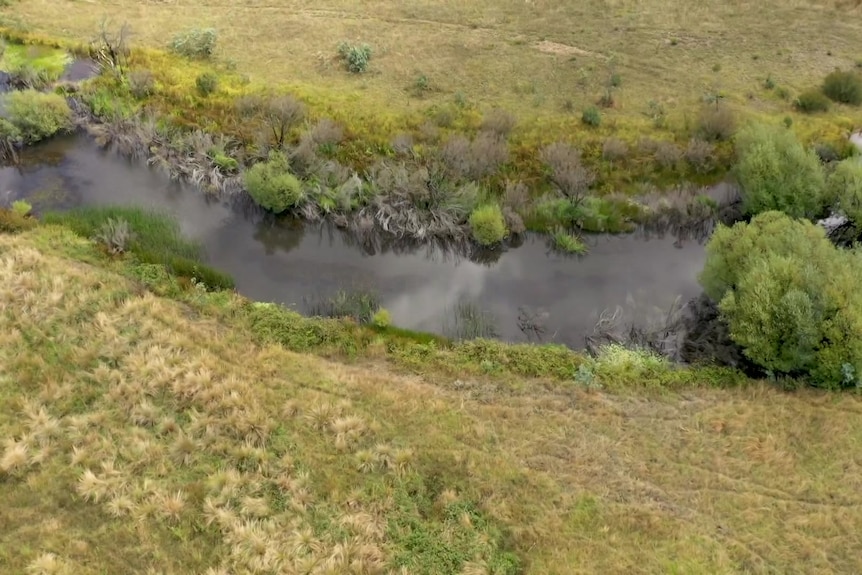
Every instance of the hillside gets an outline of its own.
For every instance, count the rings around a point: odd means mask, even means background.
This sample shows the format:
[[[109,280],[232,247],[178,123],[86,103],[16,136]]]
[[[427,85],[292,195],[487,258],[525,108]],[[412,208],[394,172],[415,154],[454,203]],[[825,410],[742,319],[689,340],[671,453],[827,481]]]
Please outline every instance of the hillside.
[[[327,358],[260,343],[242,315],[249,305],[237,296],[188,290],[176,299],[160,297],[130,278],[126,261],[111,261],[66,230],[44,226],[17,236],[0,235],[0,495],[0,570],[4,573],[519,573],[854,573],[862,569],[862,403],[858,396],[782,390],[754,381],[729,390],[697,385],[672,391],[646,386],[636,356],[615,351],[603,359],[632,389],[547,380],[471,375],[462,378],[429,367],[409,370],[372,353]]]

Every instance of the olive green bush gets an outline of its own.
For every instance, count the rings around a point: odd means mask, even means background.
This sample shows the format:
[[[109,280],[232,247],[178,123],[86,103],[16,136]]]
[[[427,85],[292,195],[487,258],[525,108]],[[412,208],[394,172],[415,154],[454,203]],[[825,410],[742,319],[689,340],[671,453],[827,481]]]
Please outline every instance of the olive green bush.
[[[489,246],[497,244],[507,237],[508,233],[505,222],[505,218],[499,205],[495,204],[485,204],[474,209],[469,218],[469,223],[472,235],[476,242],[484,246]]]
[[[707,294],[717,300],[722,318],[728,325],[731,337],[750,360],[773,374],[803,377],[813,385],[831,388],[857,387],[862,366],[862,294],[856,288],[856,278],[862,270],[862,254],[835,248],[828,240],[823,229],[810,222],[795,220],[782,213],[771,211],[756,216],[750,223],[739,223],[731,228],[720,226],[707,246],[707,261],[700,280]]]
[[[266,161],[255,164],[244,173],[244,183],[252,199],[261,207],[274,213],[281,213],[297,205],[303,197],[303,190],[300,180],[290,172],[289,162],[283,153],[271,151]]]
[[[848,158],[836,164],[834,169],[828,178],[826,187],[828,199],[837,209],[858,226],[862,223],[862,162],[857,158]]]
[[[52,93],[42,93],[35,90],[24,90],[11,93],[6,96],[7,111],[9,120],[17,129],[25,142],[30,143],[37,142],[61,132],[70,130],[73,126],[71,109],[63,96]]]
[[[791,131],[783,127],[753,124],[740,131],[736,139],[738,162],[735,168],[735,173],[741,187],[743,206],[746,213],[752,215],[771,210],[778,210],[794,217],[814,217],[823,209],[825,176],[817,156],[813,150],[806,150]]]

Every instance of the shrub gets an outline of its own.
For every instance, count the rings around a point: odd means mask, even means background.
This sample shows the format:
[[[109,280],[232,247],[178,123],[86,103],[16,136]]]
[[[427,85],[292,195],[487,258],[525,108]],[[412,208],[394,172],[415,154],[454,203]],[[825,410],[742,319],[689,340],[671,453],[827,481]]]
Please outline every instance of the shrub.
[[[26,217],[30,215],[32,211],[32,205],[28,202],[24,200],[17,200],[12,203],[11,208],[14,213],[22,217]]]
[[[366,44],[356,45],[343,42],[338,45],[338,53],[344,62],[348,70],[353,73],[362,73],[366,71],[372,55],[372,51],[370,46]]]
[[[11,93],[7,95],[7,110],[11,123],[19,130],[22,137],[26,142],[31,143],[45,139],[59,132],[67,131],[72,128],[72,112],[65,98],[57,94],[49,93],[41,93],[34,90],[26,90]]]
[[[218,78],[214,73],[208,72],[198,75],[195,82],[197,91],[201,96],[206,97],[215,92],[218,86]]]
[[[290,172],[288,160],[283,153],[272,151],[269,155],[267,160],[253,165],[244,175],[244,181],[250,195],[259,206],[274,213],[281,213],[297,205],[303,197],[301,182]]]
[[[777,209],[794,217],[814,217],[822,209],[824,185],[824,174],[818,158],[813,151],[806,151],[790,130],[777,126],[751,125],[738,134],[736,147],[739,160],[734,170],[742,189],[743,208],[748,215]]]
[[[838,209],[858,227],[862,224],[862,162],[855,158],[849,158],[838,163],[828,178],[826,188],[826,194],[828,201],[835,205]]]
[[[553,243],[553,247],[558,251],[566,254],[581,255],[586,254],[588,249],[585,243],[576,235],[562,228],[556,228],[552,233],[551,238]]]
[[[305,115],[305,106],[293,96],[287,95],[277,96],[267,99],[254,95],[248,95],[237,99],[236,108],[242,118],[249,118],[259,115],[262,119],[267,131],[271,133],[275,147],[282,147],[293,127],[300,123]]]
[[[486,246],[491,246],[500,242],[506,238],[508,234],[504,216],[500,207],[496,204],[485,204],[474,209],[469,218],[469,223],[474,240],[481,245]]]
[[[0,207],[0,233],[18,233],[35,227],[38,223],[34,219],[20,214],[13,209],[9,209]]]
[[[593,127],[598,127],[601,123],[601,114],[599,110],[594,106],[590,106],[583,111],[581,121],[586,125]]]
[[[480,128],[483,131],[490,132],[501,137],[507,137],[515,127],[516,121],[513,115],[501,109],[493,109],[483,119]]]
[[[375,326],[379,328],[385,328],[390,327],[392,322],[390,312],[384,308],[379,308],[374,314],[371,319],[371,323]]]
[[[195,28],[175,35],[169,45],[169,49],[178,54],[189,58],[206,59],[212,56],[217,42],[217,33],[215,29],[210,28],[204,29]]]
[[[829,107],[829,99],[820,91],[816,89],[810,89],[801,93],[797,98],[795,102],[795,107],[800,111],[806,113],[815,113],[828,111]]]
[[[149,70],[141,69],[130,71],[128,78],[129,89],[131,93],[135,98],[142,99],[151,96],[155,90],[155,80],[153,74]]]
[[[719,227],[707,246],[707,263],[700,280],[711,297],[720,297],[719,309],[734,341],[740,345],[748,358],[773,373],[808,377],[813,384],[829,387],[858,386],[856,374],[862,366],[862,298],[855,288],[855,277],[860,271],[860,260],[854,253],[837,249],[829,242],[821,228],[809,222],[802,222],[777,212],[766,212],[755,217],[750,224],[740,223],[731,228]]]
[[[595,180],[595,175],[582,165],[580,151],[568,144],[557,142],[542,149],[539,157],[549,170],[549,177],[564,197],[575,203],[581,200]]]
[[[677,145],[672,142],[663,141],[658,143],[655,150],[654,155],[656,163],[661,167],[668,170],[673,169],[678,165],[683,156],[683,153]]]
[[[732,110],[728,106],[717,104],[715,105],[707,105],[701,110],[698,122],[698,127],[697,131],[700,137],[708,141],[721,141],[731,139],[736,128],[736,120]]]
[[[109,218],[102,225],[93,238],[101,244],[112,254],[121,254],[125,252],[129,243],[134,238],[130,228],[129,222],[121,218],[115,219]]]
[[[803,259],[815,259],[829,256],[831,245],[825,239],[825,233],[822,228],[808,221],[792,219],[782,212],[770,211],[755,216],[749,223],[739,222],[732,227],[718,226],[706,247],[706,262],[698,279],[706,294],[717,302],[738,285],[741,274],[751,266],[751,260],[767,252],[781,256],[795,255]]]
[[[692,169],[699,174],[705,174],[710,172],[714,169],[716,160],[714,146],[708,142],[698,138],[694,138],[690,140],[688,145],[683,153],[684,158]]]
[[[504,138],[498,134],[486,132],[478,135],[470,144],[468,177],[476,180],[495,173],[500,167],[508,161],[509,155],[508,147]]]
[[[862,75],[854,71],[847,71],[835,70],[826,76],[823,83],[822,90],[825,95],[833,101],[856,106],[862,104]]]
[[[609,138],[604,141],[602,149],[602,157],[609,162],[614,162],[623,160],[627,157],[629,150],[627,144],[623,141],[617,138]]]

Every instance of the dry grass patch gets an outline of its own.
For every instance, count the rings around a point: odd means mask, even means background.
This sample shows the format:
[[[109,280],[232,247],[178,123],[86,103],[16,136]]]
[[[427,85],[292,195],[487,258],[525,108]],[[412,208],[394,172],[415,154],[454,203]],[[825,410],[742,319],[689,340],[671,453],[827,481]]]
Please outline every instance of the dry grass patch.
[[[518,389],[496,387],[493,381],[434,374],[410,377],[391,373],[385,365],[349,365],[256,344],[245,328],[142,291],[114,272],[62,256],[80,249],[72,237],[46,244],[44,230],[0,238],[0,495],[0,566],[4,572],[140,572],[369,573],[515,573],[514,550],[527,573],[820,573],[862,571],[862,403],[857,396],[804,392],[789,394],[756,384],[737,390],[691,389],[682,393],[611,394],[527,381]]]

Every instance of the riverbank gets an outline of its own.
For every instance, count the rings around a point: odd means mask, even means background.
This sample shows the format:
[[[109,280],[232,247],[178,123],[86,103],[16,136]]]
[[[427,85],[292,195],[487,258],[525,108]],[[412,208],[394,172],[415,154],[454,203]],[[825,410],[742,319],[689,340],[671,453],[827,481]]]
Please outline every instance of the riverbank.
[[[265,88],[214,60],[194,60],[125,44],[122,58],[75,94],[80,113],[97,139],[216,193],[244,196],[250,166],[271,161],[273,169],[288,169],[300,179],[296,196],[277,207],[311,220],[326,218],[363,234],[374,228],[417,240],[436,238],[479,241],[494,246],[529,229],[549,234],[557,250],[582,254],[587,248],[578,236],[585,232],[625,232],[654,218],[674,221],[681,214],[695,214],[694,219],[709,219],[715,206],[703,197],[709,190],[686,182],[712,182],[722,178],[734,159],[728,137],[739,113],[720,103],[703,107],[701,120],[729,124],[717,126],[716,139],[697,140],[700,124],[653,140],[644,131],[637,141],[618,137],[620,128],[566,126],[568,144],[553,141],[554,130],[545,130],[546,140],[531,142],[522,132],[519,119],[499,109],[481,115],[464,107],[441,126],[427,117],[386,119],[383,126],[369,128],[343,108],[320,103],[326,100],[292,98],[279,87]],[[796,129],[840,156],[849,152],[846,135],[853,123],[839,114],[791,118]],[[102,55],[112,40],[103,36],[101,43],[68,47]],[[41,42],[45,39],[6,28],[5,33],[15,40]],[[484,220],[473,219],[473,212],[491,206]],[[198,85],[200,78],[213,84],[203,92]],[[656,208],[676,214],[655,214]],[[270,157],[273,150],[284,159]]]
[[[476,342],[417,341],[387,330],[333,320],[309,319],[275,306],[179,283],[162,268],[107,254],[62,227],[40,225],[15,235],[0,234],[0,435],[7,438],[0,456],[0,494],[3,498],[0,566],[11,572],[41,569],[87,574],[128,569],[202,573],[207,570],[353,564],[363,574],[405,566],[421,574],[492,568],[505,575],[619,571],[651,573],[674,567],[693,573],[737,572],[749,567],[850,572],[860,569],[859,485],[855,482],[861,411],[858,396],[801,390],[790,395],[727,370],[678,368],[647,354],[610,348],[593,360],[560,347]],[[443,552],[438,541],[454,533]]]

